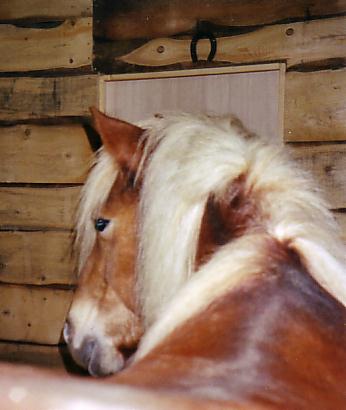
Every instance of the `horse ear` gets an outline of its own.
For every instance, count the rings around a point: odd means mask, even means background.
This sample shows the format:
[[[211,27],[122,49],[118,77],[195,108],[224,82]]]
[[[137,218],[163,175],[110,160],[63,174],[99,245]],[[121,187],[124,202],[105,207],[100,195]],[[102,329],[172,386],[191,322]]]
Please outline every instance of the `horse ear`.
[[[94,107],[90,108],[94,127],[100,136],[105,149],[109,154],[113,156],[119,166],[126,170],[135,172],[137,169],[141,154],[138,145],[139,139],[144,130],[139,127],[118,119],[107,116]]]

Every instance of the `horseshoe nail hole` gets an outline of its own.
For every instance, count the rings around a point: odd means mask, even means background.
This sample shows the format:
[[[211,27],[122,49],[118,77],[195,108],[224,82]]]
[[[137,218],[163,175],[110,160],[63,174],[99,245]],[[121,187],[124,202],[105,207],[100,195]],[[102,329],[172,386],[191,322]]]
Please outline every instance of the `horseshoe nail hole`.
[[[157,47],[157,52],[161,54],[162,53],[165,51],[165,47],[162,45],[161,45]]]
[[[294,29],[292,28],[288,28],[286,31],[286,35],[289,36],[290,36],[294,34]]]

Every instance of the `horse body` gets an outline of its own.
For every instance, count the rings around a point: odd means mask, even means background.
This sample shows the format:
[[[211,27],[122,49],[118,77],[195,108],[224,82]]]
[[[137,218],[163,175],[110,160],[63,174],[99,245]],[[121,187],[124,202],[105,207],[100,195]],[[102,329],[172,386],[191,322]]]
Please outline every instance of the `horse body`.
[[[113,178],[114,196],[110,186],[103,195],[102,205],[97,205],[97,215],[123,227],[105,234],[114,238],[126,231],[127,241],[111,241],[99,262],[95,264],[97,249],[106,246],[99,233],[88,248],[81,277],[81,293],[83,289],[83,277],[102,277],[104,296],[111,282],[112,294],[107,305],[107,322],[116,332],[99,331],[95,348],[94,319],[87,333],[88,314],[80,315],[78,295],[71,307],[68,330],[79,328],[66,337],[74,356],[82,355],[81,364],[99,374],[114,372],[124,366],[124,358],[119,356],[124,340],[131,334],[129,345],[136,343],[144,332],[136,354],[124,371],[110,378],[108,382],[139,387],[151,392],[172,393],[199,403],[201,399],[220,404],[226,408],[262,409],[346,409],[346,333],[345,329],[346,309],[345,253],[332,217],[311,183],[277,147],[271,147],[244,129],[238,120],[182,115],[159,116],[133,127],[95,112],[96,122],[105,142],[105,149],[117,165],[120,178]],[[98,306],[104,305],[105,297],[97,297]],[[93,335],[93,345],[84,344]],[[117,202],[116,213],[112,214],[114,208],[112,201]],[[122,314],[111,316],[120,307]],[[138,226],[124,231],[125,226]],[[125,255],[126,264],[119,263]]]
[[[343,328],[345,321],[345,308],[317,284],[305,270],[298,258],[294,257],[289,250],[268,237],[260,239],[266,241],[267,254],[262,269],[229,289],[204,309],[184,321],[134,364],[114,378],[115,382],[174,392],[195,397],[225,401],[225,409],[241,403],[246,409],[256,405],[276,409],[342,409],[346,402],[345,386],[346,374],[345,362],[346,358],[345,348],[346,334]],[[185,303],[189,308],[189,301],[186,297]]]

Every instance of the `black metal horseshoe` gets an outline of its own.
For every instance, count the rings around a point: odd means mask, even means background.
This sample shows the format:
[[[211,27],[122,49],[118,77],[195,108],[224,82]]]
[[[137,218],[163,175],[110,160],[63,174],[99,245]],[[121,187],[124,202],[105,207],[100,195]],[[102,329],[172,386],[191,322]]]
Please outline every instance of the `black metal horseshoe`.
[[[217,41],[215,37],[211,32],[203,31],[198,31],[192,38],[190,47],[190,51],[192,62],[196,63],[198,62],[197,49],[197,44],[199,40],[204,39],[209,39],[210,43],[210,52],[207,58],[207,61],[210,62],[214,59],[217,49]]]

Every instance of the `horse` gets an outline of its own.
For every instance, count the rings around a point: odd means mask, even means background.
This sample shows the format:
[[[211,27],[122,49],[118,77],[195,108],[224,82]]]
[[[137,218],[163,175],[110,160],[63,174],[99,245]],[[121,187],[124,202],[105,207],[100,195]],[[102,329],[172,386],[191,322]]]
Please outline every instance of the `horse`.
[[[93,110],[94,124],[102,139],[103,146],[97,153],[81,195],[77,218],[75,243],[78,256],[78,287],[75,293],[64,328],[63,335],[69,347],[70,352],[76,363],[93,375],[107,375],[118,371],[124,366],[126,353],[135,347],[143,332],[135,297],[135,266],[137,243],[136,226],[138,203],[138,189],[134,182],[134,172],[138,165],[133,154],[142,130],[123,121],[112,120],[105,122],[101,114]]]
[[[94,122],[105,145],[86,184],[79,216],[77,241],[80,245],[80,283],[67,320],[64,335],[74,358],[93,375],[116,374],[106,379],[106,383],[129,386],[159,394],[170,394],[187,399],[193,408],[200,407],[202,402],[228,409],[346,409],[346,285],[345,250],[333,217],[310,176],[301,170],[281,147],[269,145],[264,139],[247,130],[236,117],[217,117],[182,113],[157,115],[134,126],[93,110]],[[137,346],[137,350],[127,362],[123,349]],[[101,187],[102,193],[89,201],[88,195]]]

